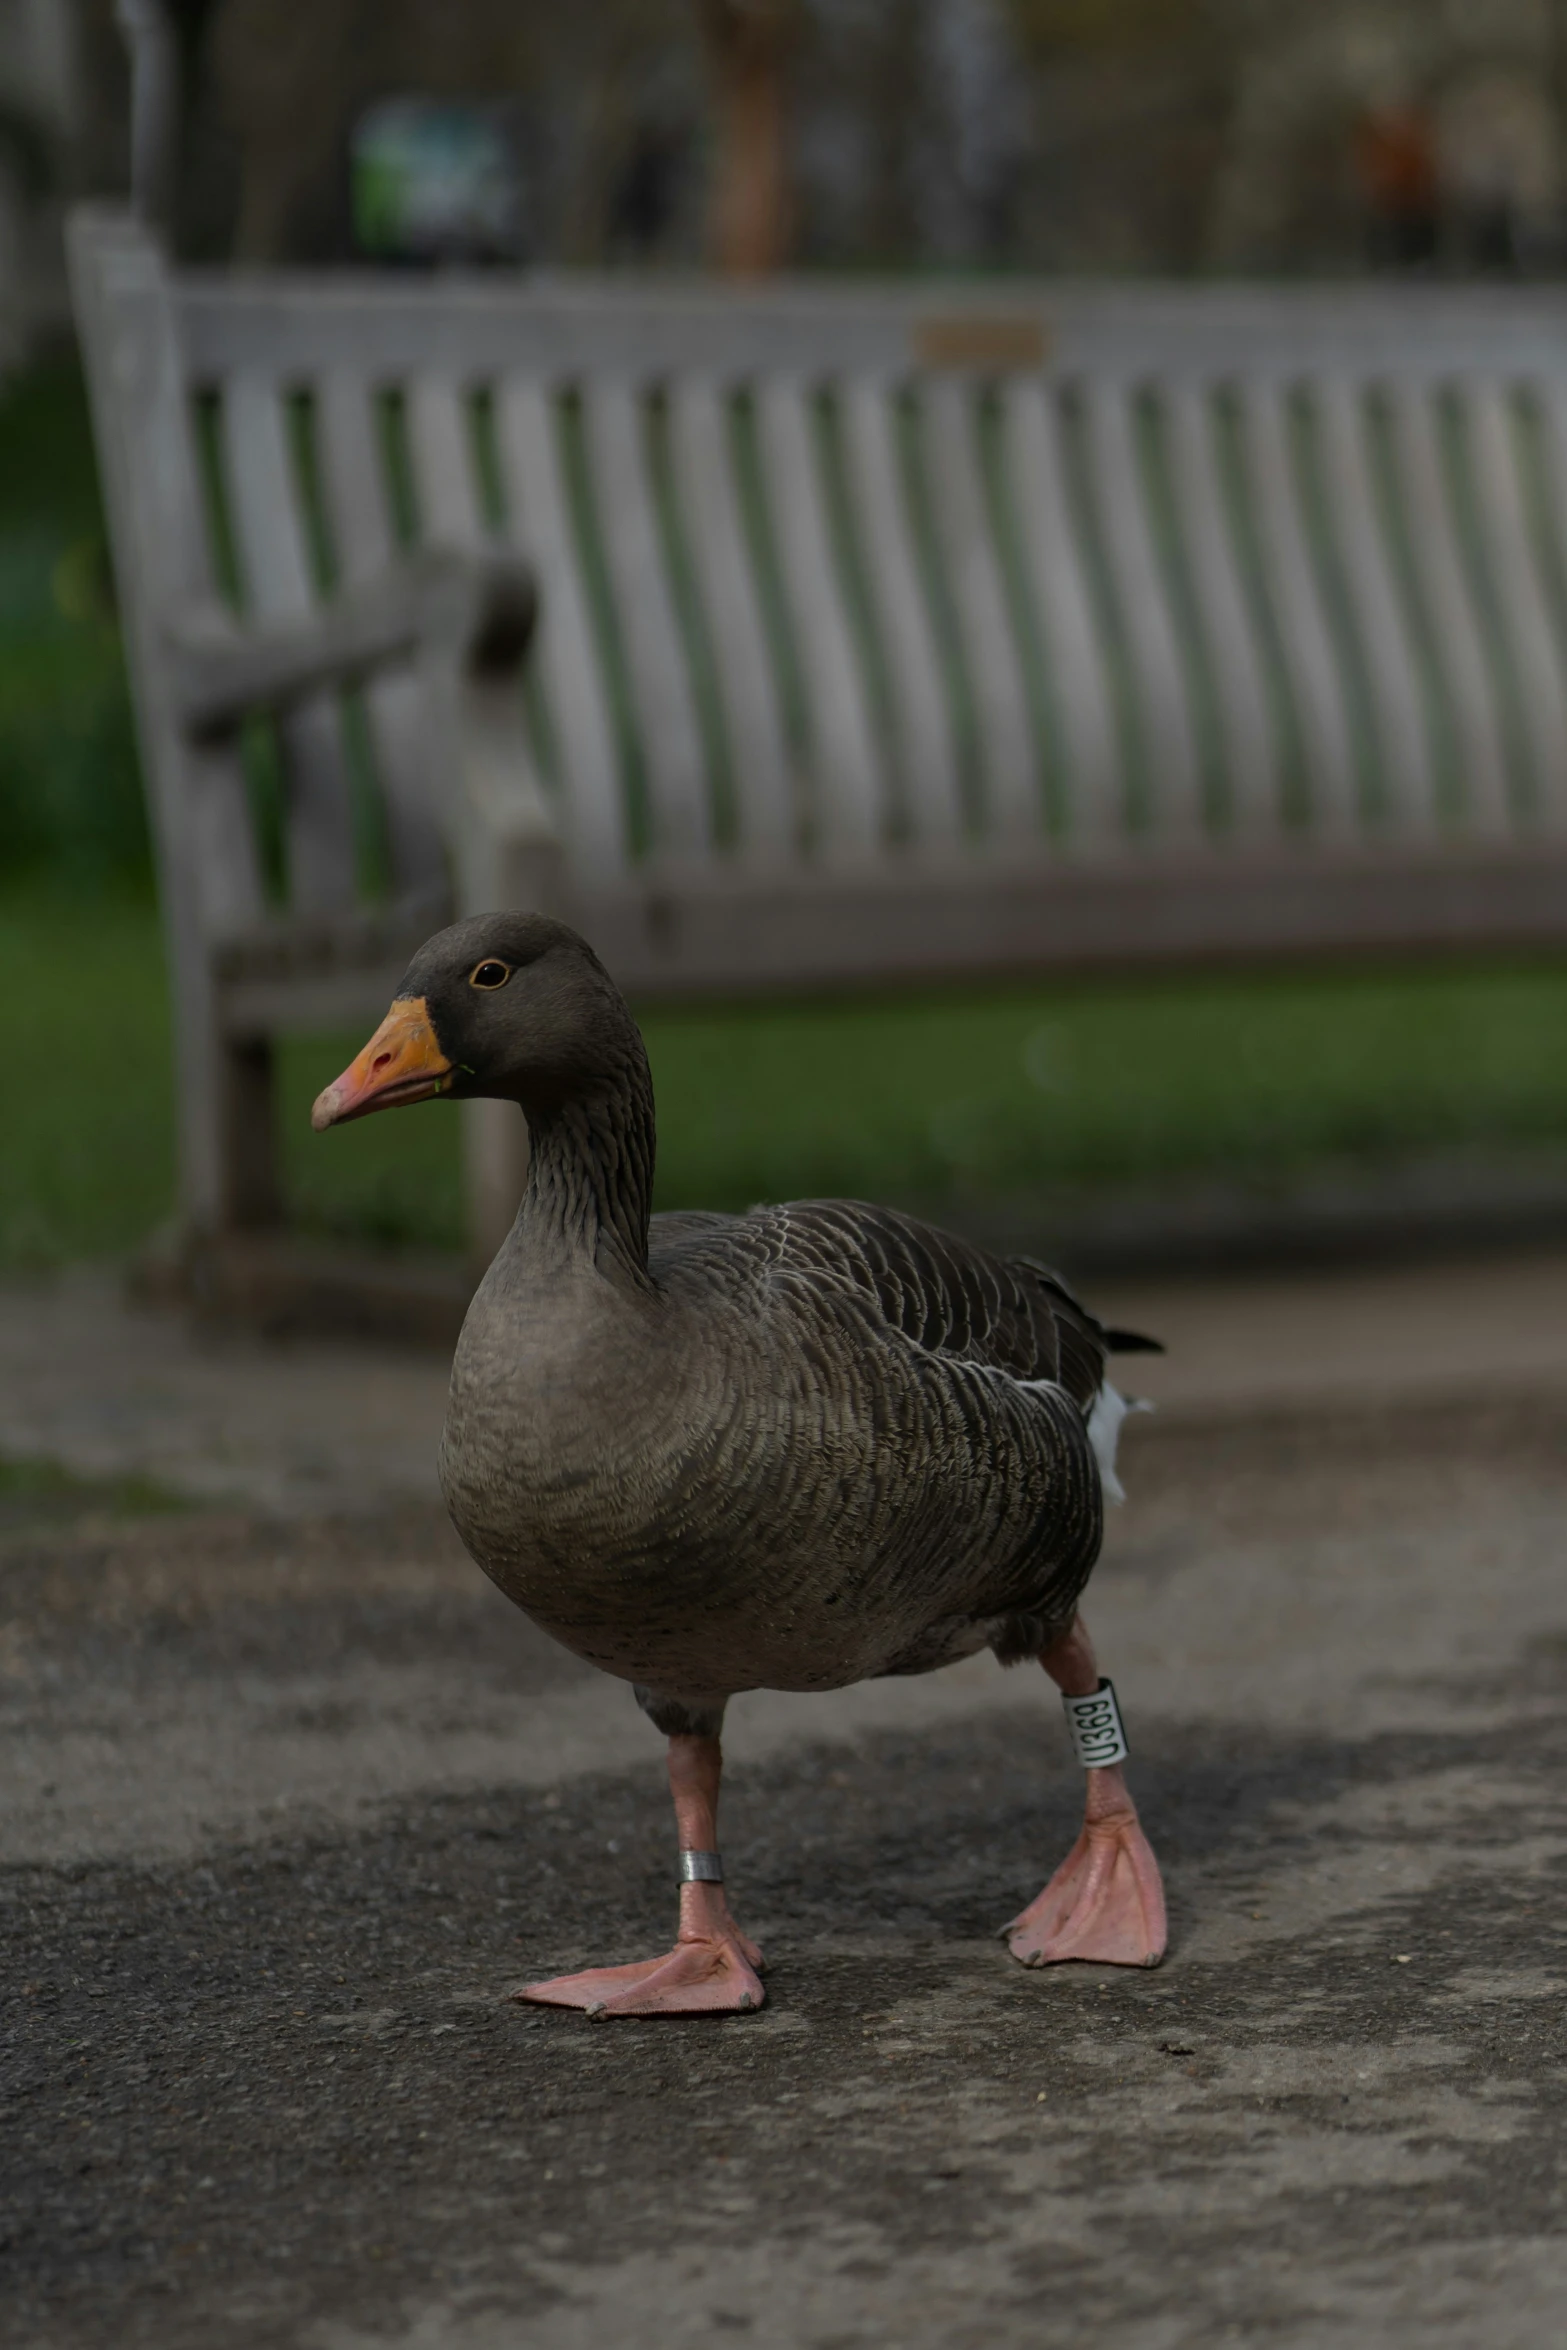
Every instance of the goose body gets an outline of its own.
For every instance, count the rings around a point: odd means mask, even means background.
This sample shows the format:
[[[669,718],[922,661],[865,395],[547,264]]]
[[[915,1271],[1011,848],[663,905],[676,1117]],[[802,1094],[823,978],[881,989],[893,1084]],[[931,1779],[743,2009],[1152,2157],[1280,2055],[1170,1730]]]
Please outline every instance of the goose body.
[[[705,1716],[741,1689],[822,1690],[878,1675],[928,1671],[989,1645],[1009,1659],[1035,1654],[1068,1625],[1100,1544],[1100,1480],[1086,1425],[1103,1377],[1103,1336],[1045,1270],[994,1258],[889,1210],[821,1201],[728,1216],[653,1218],[644,1281],[621,1280],[584,1255],[564,1266],[523,1214],[475,1298],[456,1357],[441,1465],[447,1501],[468,1549],[505,1593],[563,1644],[599,1667]]]
[[[529,1121],[530,1173],[517,1221],[473,1299],[455,1357],[441,1457],[443,1491],[464,1544],[502,1591],[566,1648],[628,1683],[670,1743],[672,1780],[686,1857],[715,1865],[718,1736],[727,1698],[751,1688],[818,1692],[880,1675],[928,1672],[989,1645],[1004,1663],[1037,1656],[1068,1695],[1084,1699],[1102,1685],[1076,1607],[1100,1546],[1104,1485],[1120,1405],[1103,1374],[1116,1341],[1043,1265],[995,1256],[892,1210],[842,1201],[650,1217],[655,1117],[646,1054],[630,1012],[584,940],[538,915],[494,915],[454,926],[420,950],[378,1035],[315,1107],[317,1127],[437,1093],[515,1099]],[[1020,1957],[1103,1956],[1150,1964],[1164,1946],[1159,1879],[1116,1768],[1092,1769],[1085,1839],[1012,1935]],[[531,1997],[636,2012],[757,2004],[759,1956],[729,1919],[720,1883],[683,1884],[681,1941],[668,1959],[532,1987]],[[1098,1868],[1090,1932],[1059,1887]]]

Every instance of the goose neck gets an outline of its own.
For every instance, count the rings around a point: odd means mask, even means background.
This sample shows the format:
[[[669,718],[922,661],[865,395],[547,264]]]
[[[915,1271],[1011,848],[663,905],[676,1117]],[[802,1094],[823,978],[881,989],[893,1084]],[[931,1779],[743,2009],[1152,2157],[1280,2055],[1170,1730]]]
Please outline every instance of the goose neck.
[[[574,1258],[589,1257],[600,1270],[642,1286],[648,1282],[647,1251],[654,1157],[654,1123],[651,1087],[644,1070],[552,1103],[527,1106],[530,1148],[528,1181],[515,1232],[519,1239]]]

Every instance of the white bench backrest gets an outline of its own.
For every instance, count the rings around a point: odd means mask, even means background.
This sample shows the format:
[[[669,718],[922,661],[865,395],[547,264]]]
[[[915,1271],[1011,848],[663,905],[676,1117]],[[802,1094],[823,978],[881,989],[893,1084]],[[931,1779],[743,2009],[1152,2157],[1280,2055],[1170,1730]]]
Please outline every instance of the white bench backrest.
[[[528,736],[579,879],[612,887],[686,870],[1082,856],[1563,832],[1567,819],[1567,302],[1547,291],[777,287],[758,294],[580,284],[187,275],[171,279],[172,315],[210,521],[239,605],[269,619],[305,614],[339,581],[370,577],[399,543],[516,546],[537,568],[543,615],[527,693]],[[392,869],[411,888],[440,856],[408,679],[383,678],[357,714],[327,695],[286,721],[288,893],[302,912],[342,904],[362,881],[367,772],[378,778]]]

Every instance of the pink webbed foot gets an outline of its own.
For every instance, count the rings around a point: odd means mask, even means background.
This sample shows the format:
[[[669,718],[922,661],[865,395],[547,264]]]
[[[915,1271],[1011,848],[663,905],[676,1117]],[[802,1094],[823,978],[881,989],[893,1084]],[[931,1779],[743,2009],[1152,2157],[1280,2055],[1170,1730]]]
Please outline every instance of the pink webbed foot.
[[[1164,1955],[1167,1938],[1165,1903],[1158,1865],[1134,1811],[1086,1822],[1070,1854],[1038,1897],[1005,1930],[1010,1951],[1023,1965],[1038,1966],[1071,1960],[1140,1967],[1154,1967]]]
[[[728,1930],[681,1938],[671,1952],[652,1960],[590,1970],[530,1985],[513,1995],[519,2001],[576,2008],[592,2014],[635,2015],[735,2012],[759,2009],[765,2000],[760,1949],[730,1924]]]
[[[683,1857],[679,1931],[675,1948],[657,1959],[586,1971],[529,1985],[513,1995],[519,2001],[579,2009],[595,2015],[671,2015],[752,2011],[764,2005],[761,1950],[739,1930],[728,1908],[716,1846],[717,1806],[721,1761],[718,1738],[694,1733],[674,1733],[669,1739],[669,1770]]]

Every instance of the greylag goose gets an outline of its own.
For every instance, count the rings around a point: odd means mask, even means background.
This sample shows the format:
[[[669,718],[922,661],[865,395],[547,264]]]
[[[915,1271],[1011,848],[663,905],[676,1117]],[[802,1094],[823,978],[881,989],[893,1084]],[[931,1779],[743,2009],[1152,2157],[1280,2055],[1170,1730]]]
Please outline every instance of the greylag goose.
[[[746,1690],[825,1691],[875,1676],[925,1673],[989,1647],[1004,1664],[1035,1657],[1062,1692],[1088,1791],[1082,1834],[1043,1892],[1006,1930],[1013,1955],[1029,1966],[1070,1959],[1153,1966],[1166,1944],[1162,1882],[1119,1767],[1126,1751],[1112,1688],[1102,1677],[1077,1604],[1098,1552],[1121,1403],[1103,1376],[1111,1348],[1153,1343],[1104,1330],[1042,1265],[994,1256],[900,1213],[841,1200],[651,1217],[655,1104],[644,1042],[624,1000],[586,941],[558,921],[518,912],[477,917],[440,932],[415,955],[384,1023],[312,1111],[316,1129],[431,1097],[504,1099],[521,1105],[531,1140],[525,1199],[469,1310],[454,1361],[440,1463],[445,1498],[465,1546],[503,1592],[566,1648],[625,1682],[665,1738],[681,1854],[679,1939],[666,1955],[533,1984],[519,1997],[615,2015],[735,2010],[762,2004],[761,1955],[730,1914],[718,1851],[719,1738],[727,1699]]]

